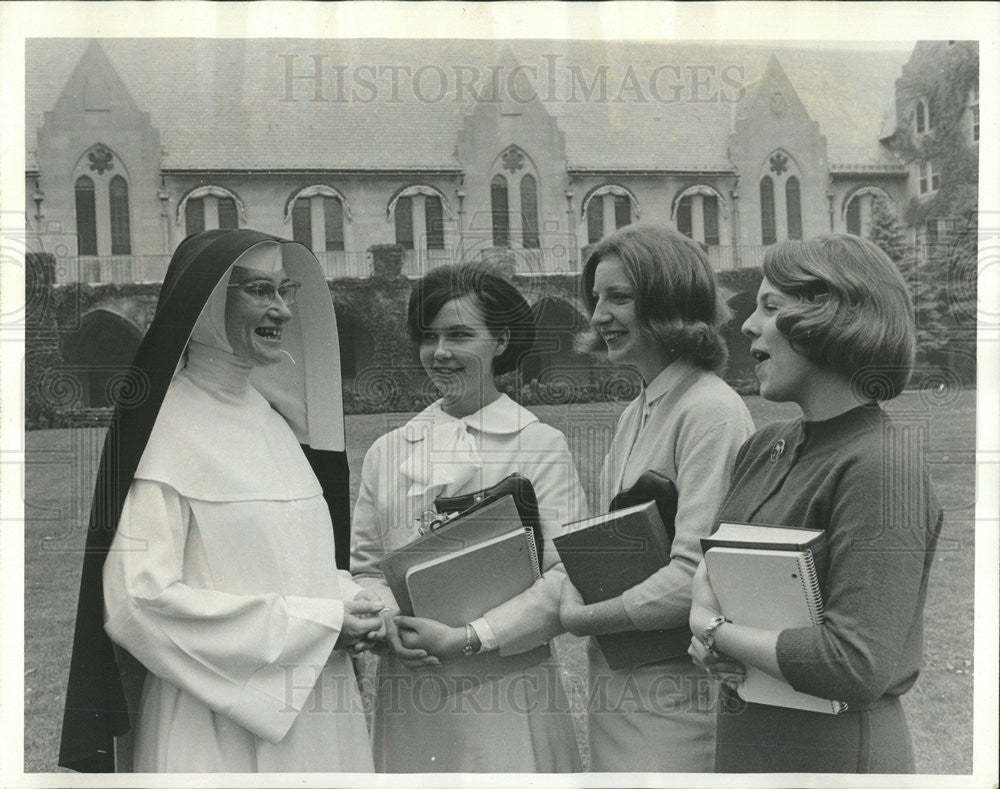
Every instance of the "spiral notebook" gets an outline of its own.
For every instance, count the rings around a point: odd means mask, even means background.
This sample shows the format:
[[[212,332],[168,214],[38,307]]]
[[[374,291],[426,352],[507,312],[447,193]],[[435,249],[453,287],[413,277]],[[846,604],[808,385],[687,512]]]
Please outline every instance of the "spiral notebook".
[[[528,548],[528,538],[523,529],[516,529],[451,553],[435,557],[414,565],[405,572],[405,580],[415,616],[432,618],[452,627],[460,627],[524,591],[534,583],[535,575],[532,558]]]
[[[436,558],[445,557],[503,534],[520,529],[524,533],[524,527],[512,496],[508,495],[483,507],[459,516],[387,555],[381,560],[380,567],[402,613],[406,615],[413,615],[414,611],[406,581],[406,573],[413,566]],[[527,547],[537,578],[541,576],[534,540],[528,540]],[[476,580],[474,575],[468,579],[470,587],[475,586]]]
[[[821,530],[796,527],[785,527],[735,522],[722,522],[710,536],[701,538],[702,550],[703,554],[714,547],[764,549],[796,552],[801,551],[811,551],[818,579],[822,579],[825,575],[827,564],[827,552],[826,533]]]
[[[717,596],[724,616],[734,623],[769,630],[816,626],[823,622],[823,605],[819,578],[811,550],[796,551],[733,547],[712,547],[704,555],[711,584]],[[817,697],[794,690],[788,683],[753,667],[748,667],[745,679],[738,688],[739,695],[746,701],[775,706],[836,714],[848,708],[843,702]]]

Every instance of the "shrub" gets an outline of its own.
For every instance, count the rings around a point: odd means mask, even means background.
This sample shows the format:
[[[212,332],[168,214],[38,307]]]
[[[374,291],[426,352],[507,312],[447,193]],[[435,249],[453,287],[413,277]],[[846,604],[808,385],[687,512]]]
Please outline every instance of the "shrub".
[[[396,279],[401,276],[405,255],[404,246],[397,244],[374,244],[367,249],[372,256],[373,270],[374,277],[379,280],[387,280]]]

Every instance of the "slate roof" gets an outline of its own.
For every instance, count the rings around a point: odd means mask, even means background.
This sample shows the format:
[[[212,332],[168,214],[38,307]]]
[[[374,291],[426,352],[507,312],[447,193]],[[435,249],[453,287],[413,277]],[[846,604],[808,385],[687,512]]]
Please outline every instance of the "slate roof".
[[[459,170],[455,136],[475,104],[468,88],[458,88],[459,73],[487,75],[475,87],[483,93],[491,68],[501,68],[504,79],[515,62],[538,69],[531,83],[565,135],[569,170],[732,171],[727,152],[732,110],[731,101],[692,101],[692,68],[709,81],[701,96],[720,90],[731,96],[736,89],[721,81],[724,70],[734,84],[746,86],[762,75],[769,56],[774,52],[827,141],[831,166],[876,166],[892,160],[878,141],[881,124],[907,53],[795,49],[731,44],[565,41],[186,39],[102,39],[100,45],[135,100],[161,134],[164,169],[307,170]],[[36,134],[90,41],[82,39],[30,39],[26,44],[26,139],[28,169],[35,167]],[[443,68],[447,91],[439,100],[419,101],[404,74],[396,97],[392,96],[389,66],[423,67],[423,96],[435,100]],[[323,55],[323,101],[313,101],[313,82],[299,79],[293,87],[295,100],[285,101],[288,58],[297,74],[312,72],[313,56]],[[345,95],[354,87],[362,100],[373,93],[351,75],[360,66],[360,78],[376,83],[375,101],[338,101],[336,66],[342,68]],[[605,100],[586,99],[576,72],[589,84],[604,66],[608,90]],[[680,100],[664,103],[653,99],[650,79],[657,67],[659,96],[671,99],[673,84],[682,83]]]

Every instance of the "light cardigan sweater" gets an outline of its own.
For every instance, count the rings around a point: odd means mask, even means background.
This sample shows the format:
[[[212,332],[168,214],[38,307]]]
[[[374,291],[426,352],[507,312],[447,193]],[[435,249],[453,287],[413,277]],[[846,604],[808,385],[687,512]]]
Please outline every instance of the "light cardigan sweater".
[[[741,398],[713,373],[679,359],[663,370],[623,412],[601,474],[599,511],[605,512],[616,493],[633,485],[643,472],[652,469],[673,480],[678,490],[678,507],[670,563],[645,581],[623,593],[623,602],[628,616],[640,631],[687,626],[691,600],[690,583],[702,556],[700,539],[710,533],[717,510],[726,491],[737,450],[753,431],[753,422]]]
[[[604,512],[619,489],[630,487],[643,472],[652,469],[676,482],[679,498],[670,563],[623,594],[624,608],[635,626],[640,630],[688,628],[691,580],[701,558],[700,538],[708,535],[729,482],[732,466],[738,449],[752,431],[751,418],[741,398],[716,375],[680,359],[663,370],[623,412],[602,472],[600,507]],[[589,689],[588,712],[591,770],[598,772],[706,772],[712,769],[714,754],[714,693],[687,655],[628,670],[610,670],[593,637],[588,645]]]

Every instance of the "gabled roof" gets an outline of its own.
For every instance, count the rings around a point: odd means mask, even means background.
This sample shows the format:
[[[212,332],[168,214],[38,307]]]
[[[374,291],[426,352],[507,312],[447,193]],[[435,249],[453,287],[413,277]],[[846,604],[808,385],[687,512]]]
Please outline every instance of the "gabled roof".
[[[569,41],[165,39],[101,39],[101,47],[137,103],[160,133],[165,170],[461,170],[455,148],[456,134],[474,104],[473,89],[487,95],[490,72],[510,53],[528,69],[540,100],[565,134],[568,165],[571,170],[634,171],[732,171],[727,150],[733,102],[727,100],[763,73],[768,57],[775,52],[804,105],[827,138],[831,165],[877,165],[890,156],[878,143],[880,123],[906,53],[791,49],[727,44]],[[29,39],[26,44],[26,143],[29,169],[35,166],[36,133],[88,44],[84,39]],[[414,95],[411,78],[402,71],[396,96],[390,91],[393,67],[421,70],[424,102]],[[323,68],[320,101],[315,101],[313,80],[296,79],[288,101],[287,68],[298,76],[311,74],[316,61]],[[478,71],[482,78],[470,89],[468,75]],[[599,86],[602,73],[608,88],[602,96]],[[699,76],[707,87],[693,87]]]
[[[813,119],[820,123],[820,132],[827,137],[829,162],[832,167],[866,169],[870,167],[894,167],[899,165],[891,151],[879,142],[883,118],[894,95],[895,80],[908,56],[905,52],[880,53],[870,52],[837,53],[823,52],[816,55],[834,54],[844,62],[817,57],[811,67],[804,64],[803,72],[794,71],[786,61],[781,50],[778,54],[791,81]]]

